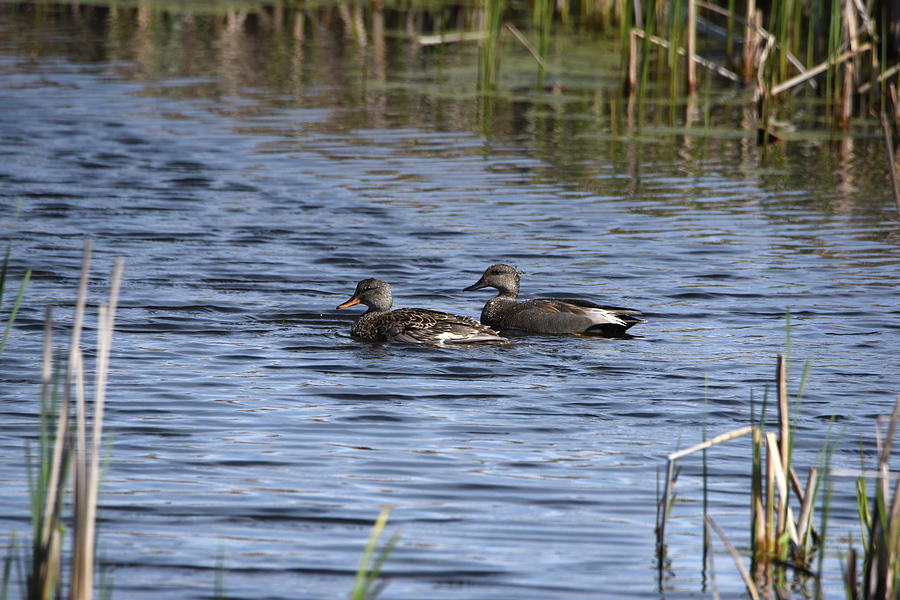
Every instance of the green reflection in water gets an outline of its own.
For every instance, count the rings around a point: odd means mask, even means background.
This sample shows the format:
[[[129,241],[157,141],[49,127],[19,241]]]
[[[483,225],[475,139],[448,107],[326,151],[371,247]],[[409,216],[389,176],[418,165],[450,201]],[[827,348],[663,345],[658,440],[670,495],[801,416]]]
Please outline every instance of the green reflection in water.
[[[545,57],[545,69],[513,35],[501,34],[497,49],[503,60],[494,88],[478,87],[479,41],[423,43],[428,35],[449,38],[456,32],[479,32],[481,9],[476,3],[421,2],[384,4],[323,2],[269,4],[225,2],[191,3],[189,13],[181,2],[122,2],[114,4],[0,4],[0,47],[5,54],[96,63],[141,86],[141,93],[185,100],[212,101],[212,109],[226,116],[262,117],[275,111],[318,111],[314,119],[298,119],[295,129],[271,131],[280,138],[386,129],[472,132],[481,138],[485,158],[513,150],[535,158],[544,166],[533,171],[537,181],[563,181],[579,196],[636,197],[642,189],[642,171],[649,168],[702,177],[712,172],[734,178],[811,188],[827,211],[870,201],[873,214],[882,211],[886,175],[878,130],[863,123],[850,135],[822,127],[826,113],[816,99],[794,100],[795,129],[786,133],[788,143],[763,150],[756,146],[755,110],[746,91],[706,76],[699,95],[682,101],[643,99],[640,104],[622,92],[620,31],[590,16],[554,27],[550,35],[526,4],[510,3],[503,14]],[[621,185],[610,185],[609,173],[621,174]],[[268,127],[261,118],[256,131]],[[677,193],[668,202],[679,203]]]

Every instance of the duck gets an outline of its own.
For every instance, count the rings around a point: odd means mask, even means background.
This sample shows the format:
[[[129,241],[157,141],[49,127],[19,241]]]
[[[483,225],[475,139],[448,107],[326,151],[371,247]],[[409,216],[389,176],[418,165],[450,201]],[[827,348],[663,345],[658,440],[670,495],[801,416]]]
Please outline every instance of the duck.
[[[351,298],[336,307],[342,309],[361,304],[369,308],[351,326],[351,335],[373,342],[399,341],[433,345],[459,345],[483,342],[498,342],[505,343],[511,341],[491,328],[471,318],[422,308],[402,308],[391,310],[393,301],[391,287],[387,282],[373,278],[360,280]]]
[[[515,331],[542,334],[598,334],[610,336],[622,335],[632,326],[646,321],[640,317],[641,311],[626,308],[603,306],[581,299],[540,298],[517,302],[520,285],[520,274],[514,267],[504,264],[495,264],[488,267],[477,282],[462,291],[472,291],[487,287],[496,288],[499,293],[485,304],[480,317],[481,323],[501,331]]]

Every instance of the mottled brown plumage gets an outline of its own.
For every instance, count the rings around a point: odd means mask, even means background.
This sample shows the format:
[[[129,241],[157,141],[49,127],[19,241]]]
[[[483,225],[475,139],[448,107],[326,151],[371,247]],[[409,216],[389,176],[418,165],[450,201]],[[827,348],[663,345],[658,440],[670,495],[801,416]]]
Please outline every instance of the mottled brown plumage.
[[[471,318],[420,308],[405,308],[390,310],[392,305],[392,293],[388,283],[370,277],[359,282],[353,296],[347,301],[336,308],[340,309],[360,304],[365,304],[369,308],[351,327],[351,335],[375,342],[400,341],[423,344],[443,344],[454,345],[478,342],[509,342],[489,327]]]
[[[480,280],[463,291],[470,291],[493,286],[500,293],[485,304],[481,316],[481,323],[500,330],[516,330],[525,332],[553,334],[598,333],[609,335],[620,335],[632,326],[645,321],[639,317],[641,311],[617,307],[601,306],[588,301],[576,299],[542,298],[517,302],[520,282],[519,274],[513,267],[503,264],[496,264],[487,268]]]

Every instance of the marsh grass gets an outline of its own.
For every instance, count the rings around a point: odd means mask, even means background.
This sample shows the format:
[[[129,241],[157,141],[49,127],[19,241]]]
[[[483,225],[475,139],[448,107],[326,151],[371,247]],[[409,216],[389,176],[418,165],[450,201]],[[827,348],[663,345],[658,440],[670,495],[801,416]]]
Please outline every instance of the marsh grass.
[[[771,4],[767,16],[759,10],[753,0],[746,0],[743,15],[737,14],[738,6],[731,0],[724,6],[698,0],[660,0],[648,3],[646,27],[640,25],[638,8],[635,4],[634,26],[627,41],[623,39],[622,52],[629,57],[629,68],[623,71],[623,82],[627,90],[640,96],[665,91],[672,100],[697,92],[697,66],[736,82],[752,82],[752,102],[757,103],[758,127],[764,134],[757,137],[760,144],[781,139],[770,127],[772,111],[787,104],[782,100],[798,92],[801,86],[822,97],[826,120],[836,129],[846,129],[854,115],[864,117],[884,113],[893,114],[895,127],[900,121],[899,84],[900,65],[888,65],[887,41],[889,29],[895,26],[886,10],[878,11],[876,3],[842,2],[835,0],[814,0],[804,3],[788,0]],[[651,62],[652,48],[662,48],[667,58],[664,62],[656,60],[656,85],[650,87],[645,77],[638,78],[635,65]],[[701,20],[705,30],[708,52],[725,57],[724,64],[699,56],[697,34]],[[743,25],[743,38],[737,40],[734,32]],[[645,40],[641,47],[633,42],[634,36]],[[733,49],[737,42],[744,47],[738,54]],[[667,18],[651,19],[656,12]]]
[[[28,269],[23,277],[19,290],[8,315],[5,320],[5,324],[2,339],[0,339],[0,357],[2,357],[11,329],[15,320],[31,276],[31,269]],[[0,308],[2,308],[5,289],[6,289],[7,276],[9,272],[9,264],[12,247],[11,241],[7,246],[2,264],[0,267]],[[13,218],[13,222],[17,222],[21,206],[21,202],[17,207]]]
[[[496,87],[499,65],[499,58],[501,23],[501,8],[502,0],[484,0],[484,5],[482,21],[483,37],[479,48],[478,87],[480,91],[492,90]]]
[[[892,494],[890,488],[892,476],[889,470],[889,459],[900,416],[900,397],[898,397],[884,433],[880,426],[876,426],[878,464],[873,498],[868,499],[865,471],[856,480],[857,506],[862,532],[862,543],[863,549],[861,582],[857,574],[857,553],[852,547],[849,552],[844,573],[848,598],[873,599],[896,598],[900,592],[900,479],[895,485]]]
[[[778,431],[765,431],[765,401],[758,421],[751,415],[752,424],[723,433],[694,446],[668,455],[666,481],[657,516],[657,537],[658,569],[662,571],[666,553],[665,534],[675,495],[674,488],[678,473],[678,461],[702,450],[703,472],[703,506],[704,568],[713,554],[707,551],[708,527],[715,532],[734,559],[750,595],[757,598],[759,586],[786,586],[788,570],[803,576],[812,574],[812,562],[821,543],[813,525],[814,509],[821,480],[817,467],[809,468],[805,487],[801,485],[791,461],[795,423],[791,422],[787,390],[786,359],[778,355],[775,376],[778,406]],[[751,564],[748,570],[734,546],[709,513],[708,482],[706,471],[707,451],[714,446],[742,438],[751,434],[750,455],[751,471],[749,495],[750,514],[749,529]],[[808,372],[806,367],[794,402],[795,410],[801,403],[802,391]],[[798,513],[790,504],[793,496],[799,504]],[[829,456],[829,445],[826,439],[825,455]]]
[[[750,596],[755,599],[762,595],[789,596],[791,585],[812,581],[816,588],[812,595],[822,597],[823,562],[832,498],[831,462],[837,439],[830,425],[822,447],[819,466],[808,468],[805,486],[801,484],[792,461],[796,417],[809,371],[808,365],[804,368],[793,403],[788,398],[787,358],[778,355],[776,367],[777,426],[774,431],[766,431],[766,398],[758,416],[751,413],[751,425],[724,433],[668,456],[666,482],[659,503],[657,521],[657,547],[660,573],[666,560],[665,531],[676,495],[674,489],[680,469],[679,461],[699,451],[703,452],[703,485],[704,565],[712,572],[712,552],[707,550],[707,526],[715,533],[732,557]],[[869,600],[900,597],[900,482],[890,473],[888,462],[900,419],[900,400],[899,396],[885,428],[876,423],[877,471],[865,471],[865,465],[855,479],[857,509],[861,532],[861,554],[850,544],[842,569],[847,598]],[[748,493],[750,509],[749,545],[750,567],[745,566],[743,558],[710,513],[707,498],[706,451],[716,445],[742,438],[751,434],[750,453],[751,473]],[[816,505],[820,506],[819,529],[813,525]],[[871,493],[866,476],[877,480]]]
[[[480,94],[495,94],[499,86],[501,65],[511,46],[502,42],[508,31],[536,57],[537,89],[542,89],[552,61],[547,59],[555,35],[574,35],[589,38],[618,29],[623,59],[621,72],[623,88],[641,98],[639,106],[650,109],[661,100],[683,103],[698,91],[704,72],[732,87],[748,85],[747,102],[757,105],[760,144],[781,139],[771,124],[800,118],[789,98],[801,92],[815,94],[834,130],[849,128],[853,116],[867,117],[887,113],[895,126],[900,122],[900,111],[897,54],[890,41],[899,16],[889,14],[886,1],[791,0],[757,5],[756,0],[635,0],[536,0],[532,3],[485,0],[474,3],[446,1],[298,3],[283,2],[261,5],[219,0],[181,4],[165,0],[108,4],[114,21],[125,11],[135,11],[142,22],[154,23],[189,14],[205,16],[219,28],[256,27],[291,30],[295,40],[316,36],[314,23],[340,22],[363,55],[384,61],[385,34],[407,36],[412,44],[423,45],[476,42],[479,46],[474,86]],[[79,18],[102,15],[103,2],[88,7],[75,2],[62,5]],[[457,31],[445,30],[451,23]]]
[[[26,596],[32,600],[46,600],[64,595],[63,573],[69,576],[67,597],[74,600],[86,600],[94,597],[96,523],[97,505],[101,473],[100,454],[103,438],[103,420],[107,374],[116,306],[124,263],[122,259],[116,261],[112,275],[108,303],[100,306],[98,311],[97,344],[92,403],[87,402],[86,368],[80,346],[85,312],[92,246],[91,241],[86,239],[68,355],[60,388],[61,369],[54,355],[51,310],[45,312],[44,343],[39,420],[39,437],[36,456],[32,456],[30,447],[26,448],[26,466],[28,475],[32,528],[31,551],[25,581]],[[71,478],[71,547],[68,568],[63,567],[63,538],[68,529],[64,523],[65,496]],[[17,550],[12,547],[7,556],[4,571],[4,590],[8,589],[12,565],[16,560]]]
[[[379,578],[384,564],[399,541],[400,532],[395,532],[376,555],[375,550],[388,520],[392,507],[384,506],[376,520],[360,560],[350,598],[354,600],[374,600],[379,595],[386,585],[388,581]]]

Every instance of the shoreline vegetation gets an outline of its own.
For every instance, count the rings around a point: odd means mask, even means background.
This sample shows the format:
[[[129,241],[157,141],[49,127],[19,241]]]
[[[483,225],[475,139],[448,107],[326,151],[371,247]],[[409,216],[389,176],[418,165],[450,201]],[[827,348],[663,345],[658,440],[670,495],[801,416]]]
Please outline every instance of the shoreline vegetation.
[[[162,41],[161,32],[190,36],[192,31],[215,31],[229,49],[245,46],[246,59],[265,71],[277,65],[287,93],[303,90],[302,73],[312,43],[334,52],[335,42],[357,57],[362,95],[389,85],[389,66],[401,48],[437,60],[437,81],[442,80],[445,55],[464,47],[471,77],[467,88],[454,71],[454,86],[440,92],[474,100],[477,132],[489,137],[523,92],[537,104],[558,102],[567,85],[558,72],[572,42],[594,47],[587,71],[579,74],[579,82],[597,80],[578,92],[578,101],[615,136],[640,136],[642,128],[655,125],[703,136],[715,129],[753,141],[764,155],[769,147],[787,139],[839,141],[842,153],[855,137],[879,142],[895,204],[900,213],[900,177],[897,173],[894,144],[900,135],[900,10],[887,0],[805,1],[721,0],[716,4],[700,0],[582,0],[520,2],[484,0],[475,3],[377,0],[373,2],[239,2],[230,0],[181,3],[164,0],[120,2],[48,2],[0,4],[37,29],[58,20],[84,29],[85,54],[93,59],[123,60],[132,52],[150,62],[139,69],[161,67],[147,50]],[[263,47],[242,39],[242,32],[264,33],[270,43]],[[29,35],[13,29],[12,37]]]
[[[125,259],[117,259],[112,273],[108,302],[98,307],[97,333],[92,403],[87,400],[87,373],[81,339],[86,308],[92,246],[92,241],[88,238],[84,243],[82,266],[68,352],[64,368],[53,346],[51,308],[45,309],[43,357],[40,394],[38,447],[34,456],[30,445],[26,444],[25,462],[29,485],[32,531],[30,540],[31,548],[25,563],[23,588],[28,599],[46,599],[58,597],[64,592],[63,576],[68,575],[68,597],[79,600],[94,598],[96,523],[100,480],[102,472],[100,454],[103,443],[103,421],[107,375],[118,295]],[[7,596],[13,565],[20,560],[14,534],[12,548],[7,549],[2,585],[3,597]],[[22,284],[17,302],[8,322],[10,327],[27,283],[27,276]],[[64,548],[64,534],[71,529],[71,542],[68,552]],[[70,515],[65,517],[66,495],[71,489]],[[5,283],[8,265],[5,261],[2,278]]]
[[[426,93],[474,104],[470,116],[477,134],[491,137],[503,127],[516,127],[508,113],[525,94],[541,112],[568,114],[563,105],[573,101],[589,118],[581,125],[589,135],[640,136],[644,128],[659,127],[672,134],[737,136],[758,147],[761,156],[783,140],[836,142],[841,155],[851,154],[854,139],[871,140],[883,156],[894,203],[900,213],[900,177],[897,173],[894,145],[900,133],[900,10],[885,0],[819,0],[771,2],[752,0],[721,0],[716,4],[699,0],[537,0],[533,2],[482,0],[473,3],[421,0],[243,2],[228,0],[182,3],[167,0],[127,0],[123,2],[45,2],[0,4],[35,30],[61,22],[79,29],[85,44],[78,50],[87,60],[138,61],[137,70],[177,78],[179,66],[160,62],[187,57],[156,56],[151,50],[165,43],[165,35],[191,36],[193,32],[212,33],[248,71],[279,73],[273,83],[285,97],[303,96],[305,65],[320,52],[333,52],[336,44],[356,58],[359,97],[350,101],[377,112],[385,109],[384,89],[407,85],[409,93]],[[427,81],[392,82],[388,75],[398,56],[416,57],[438,69]],[[579,53],[577,83],[562,72],[575,46]],[[461,53],[468,76],[455,67],[444,72],[446,57]],[[243,83],[228,76],[230,65],[219,65],[226,89]],[[13,26],[11,40],[31,34]],[[261,46],[246,33],[267,40]]]
[[[767,2],[763,0],[721,0],[721,4],[699,0],[579,0],[522,2],[482,0],[472,3],[441,1],[307,2],[303,1],[245,2],[229,0],[182,3],[168,0],[10,3],[5,6],[30,14],[37,24],[61,10],[79,22],[104,21],[112,28],[132,19],[140,27],[158,27],[174,19],[207,19],[217,26],[286,32],[300,42],[320,28],[339,23],[349,41],[360,49],[376,51],[390,37],[427,47],[474,42],[479,48],[476,88],[487,95],[497,90],[503,57],[519,46],[533,58],[539,88],[543,86],[553,37],[564,33],[588,38],[606,34],[619,38],[620,82],[625,93],[642,101],[676,98],[685,101],[701,93],[710,76],[748,92],[748,100],[756,105],[762,128],[774,127],[772,106],[785,97],[803,93],[820,98],[833,127],[849,128],[852,119],[888,115],[893,126],[900,122],[900,9],[885,0],[835,2],[831,0]]]

